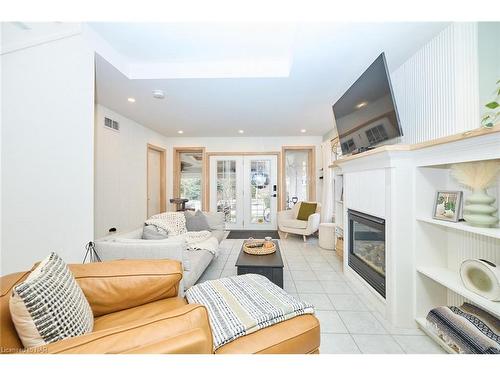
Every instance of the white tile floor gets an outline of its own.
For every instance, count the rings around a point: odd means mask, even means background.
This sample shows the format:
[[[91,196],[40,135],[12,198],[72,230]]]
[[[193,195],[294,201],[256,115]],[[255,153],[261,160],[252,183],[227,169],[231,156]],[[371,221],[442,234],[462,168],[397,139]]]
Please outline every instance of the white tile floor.
[[[289,235],[287,239],[280,240],[280,246],[284,262],[284,289],[297,298],[310,302],[315,306],[316,314],[321,324],[321,343],[320,352],[324,354],[375,353],[446,353],[419,329],[398,329],[391,326],[378,312],[373,310],[356,287],[343,276],[341,264],[335,253],[318,247],[316,238],[310,237],[305,244],[301,237]],[[241,248],[243,240],[227,239],[222,242],[219,257],[211,263],[198,282],[227,276],[236,275],[235,263]]]

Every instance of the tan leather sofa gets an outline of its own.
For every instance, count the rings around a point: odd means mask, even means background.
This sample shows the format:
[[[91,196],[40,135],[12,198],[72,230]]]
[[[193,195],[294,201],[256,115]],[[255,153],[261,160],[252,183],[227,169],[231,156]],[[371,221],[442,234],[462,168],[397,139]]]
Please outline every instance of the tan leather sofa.
[[[171,260],[120,260],[108,262],[72,265],[70,267],[89,302],[94,314],[94,329],[92,333],[78,337],[70,338],[28,351],[35,353],[157,353],[214,354],[210,327],[207,312],[204,306],[196,304],[188,304],[186,300],[177,297],[179,285],[182,275],[182,267],[180,262]],[[320,331],[318,319],[311,315],[303,315],[261,330],[240,338],[218,349],[215,354],[267,353],[272,354],[319,353]],[[26,278],[31,271],[7,275],[0,279],[1,294],[0,299],[0,353],[18,353],[24,351],[10,316],[9,299],[13,286]]]

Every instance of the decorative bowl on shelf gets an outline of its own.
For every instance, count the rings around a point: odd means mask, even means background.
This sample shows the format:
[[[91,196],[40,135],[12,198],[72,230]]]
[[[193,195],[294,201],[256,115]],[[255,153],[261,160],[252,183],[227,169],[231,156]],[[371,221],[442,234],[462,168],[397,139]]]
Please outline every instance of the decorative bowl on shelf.
[[[250,239],[243,244],[243,251],[248,254],[253,255],[268,255],[276,252],[276,247],[275,243],[269,240],[254,239]]]
[[[483,259],[468,259],[463,261],[460,267],[460,276],[465,287],[469,290],[479,295],[492,301],[500,301],[500,270],[498,266],[493,263]]]

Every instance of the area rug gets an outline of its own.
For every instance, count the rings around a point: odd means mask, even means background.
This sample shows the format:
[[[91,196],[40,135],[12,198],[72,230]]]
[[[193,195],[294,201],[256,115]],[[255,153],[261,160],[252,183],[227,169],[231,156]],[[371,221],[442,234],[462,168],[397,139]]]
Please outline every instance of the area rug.
[[[228,236],[227,235],[227,239],[247,239],[251,237],[254,238],[258,239],[262,239],[266,237],[271,237],[274,239],[280,239],[278,231],[268,230],[231,230]]]

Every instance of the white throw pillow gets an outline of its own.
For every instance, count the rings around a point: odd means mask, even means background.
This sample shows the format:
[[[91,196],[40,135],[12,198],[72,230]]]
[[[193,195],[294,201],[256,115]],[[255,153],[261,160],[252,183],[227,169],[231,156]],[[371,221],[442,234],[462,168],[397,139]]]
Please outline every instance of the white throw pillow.
[[[11,317],[21,341],[26,348],[34,347],[58,341],[67,338],[81,335],[92,332],[93,326],[93,314],[90,306],[75,278],[63,260],[56,253],[52,253],[41,262],[30,274],[27,279],[14,287],[9,303]]]

